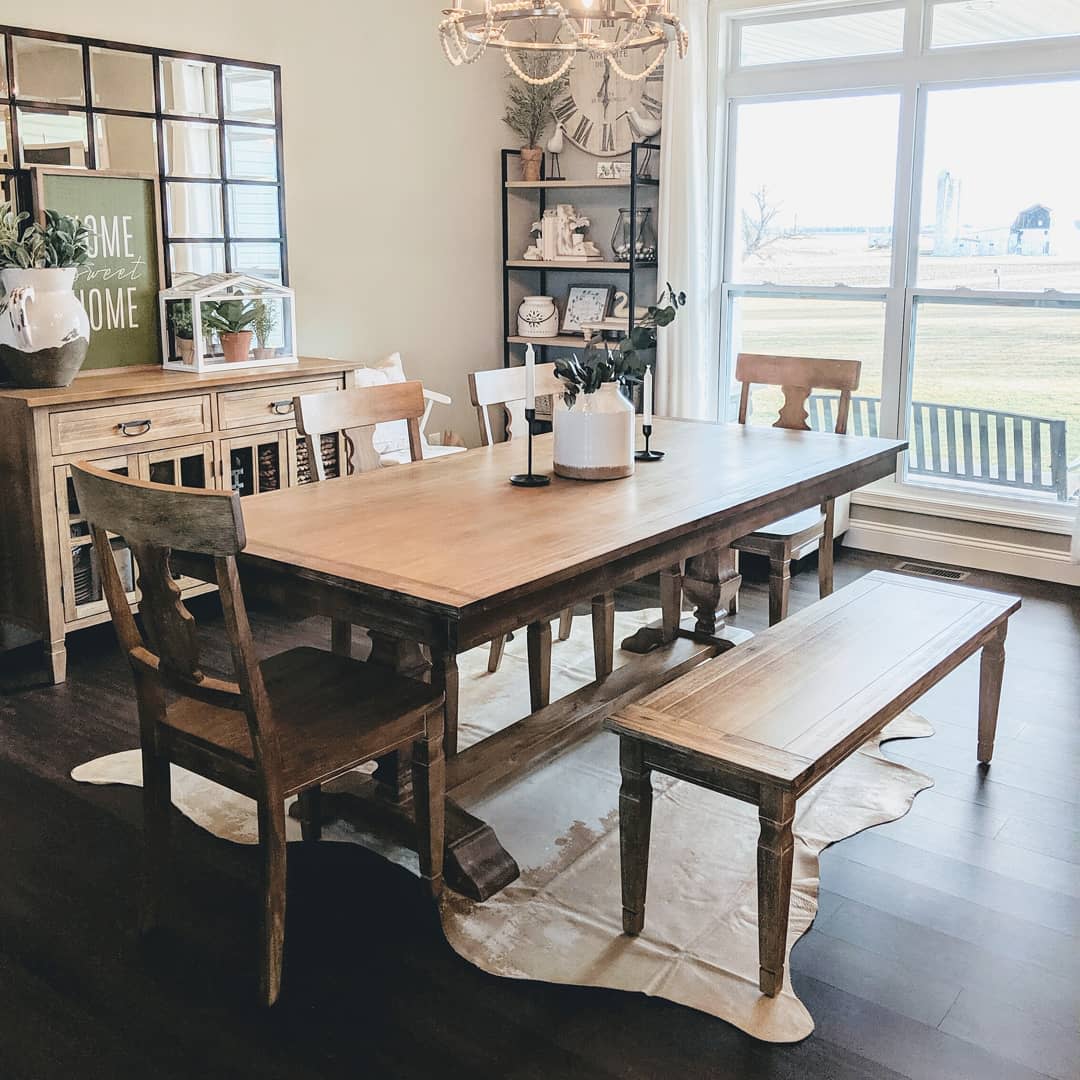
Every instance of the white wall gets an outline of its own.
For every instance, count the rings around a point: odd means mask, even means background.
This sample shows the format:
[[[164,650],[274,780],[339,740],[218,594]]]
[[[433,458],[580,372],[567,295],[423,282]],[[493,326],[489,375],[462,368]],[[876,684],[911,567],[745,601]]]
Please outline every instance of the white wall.
[[[291,282],[296,289],[301,352],[364,361],[399,348],[409,374],[455,397],[453,410],[437,409],[431,427],[453,427],[474,443],[477,439],[475,415],[468,403],[467,371],[501,365],[499,147],[510,144],[501,122],[504,67],[494,55],[467,69],[452,70],[443,57],[435,30],[442,0],[393,0],[379,5],[349,0],[194,0],[171,6],[138,0],[38,0],[3,21],[40,29],[281,64],[283,80],[286,190]]]

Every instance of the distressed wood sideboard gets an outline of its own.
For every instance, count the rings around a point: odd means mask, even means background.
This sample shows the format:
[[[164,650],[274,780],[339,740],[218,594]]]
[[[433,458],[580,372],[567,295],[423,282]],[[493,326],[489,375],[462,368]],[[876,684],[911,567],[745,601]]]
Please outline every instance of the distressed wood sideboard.
[[[306,483],[312,475],[304,442],[296,433],[291,401],[295,394],[335,391],[353,384],[354,363],[304,357],[299,364],[193,375],[147,366],[81,374],[67,389],[0,389],[0,619],[41,635],[52,681],[65,681],[67,633],[109,619],[87,523],[81,515],[70,479],[70,463],[85,459],[117,473],[163,483],[197,487],[236,488],[244,495]],[[139,599],[131,557],[120,536],[113,541],[133,608]],[[321,448],[328,475],[336,475],[344,456],[340,436],[325,436]],[[183,577],[178,581],[187,597],[211,589],[207,584]]]

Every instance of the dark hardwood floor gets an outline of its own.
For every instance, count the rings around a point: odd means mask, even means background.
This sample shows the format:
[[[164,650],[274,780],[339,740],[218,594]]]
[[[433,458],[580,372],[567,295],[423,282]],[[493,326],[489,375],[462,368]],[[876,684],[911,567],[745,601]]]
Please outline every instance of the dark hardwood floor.
[[[109,626],[72,638],[68,682],[60,687],[9,691],[0,697],[0,1079],[48,1078],[401,1077],[851,1078],[896,1077],[989,1080],[1080,1076],[1080,812],[1080,592],[975,573],[970,583],[1023,593],[1025,606],[1011,624],[996,756],[988,772],[974,763],[977,662],[968,662],[917,707],[937,729],[932,739],[892,744],[887,754],[935,777],[936,786],[918,797],[910,816],[839,843],[823,855],[821,906],[815,926],[792,952],[793,982],[818,1023],[814,1035],[795,1046],[764,1045],[715,1019],[645,996],[495,979],[472,968],[450,950],[415,878],[355,844],[291,845],[285,988],[280,1007],[267,1016],[254,1009],[255,852],[213,839],[176,814],[175,892],[165,932],[142,946],[134,939],[139,797],[135,789],[75,785],[67,772],[82,760],[135,745],[134,699]],[[304,641],[326,643],[326,623],[290,624],[267,613],[254,615],[256,637],[267,654]],[[746,586],[739,623],[755,630],[765,623],[766,595],[760,575]],[[844,552],[836,561],[839,585],[895,560]],[[793,580],[793,610],[816,598],[813,561]],[[211,619],[210,648],[222,648],[221,624]],[[7,658],[8,686],[25,678]],[[213,598],[203,598],[198,611],[213,616]]]

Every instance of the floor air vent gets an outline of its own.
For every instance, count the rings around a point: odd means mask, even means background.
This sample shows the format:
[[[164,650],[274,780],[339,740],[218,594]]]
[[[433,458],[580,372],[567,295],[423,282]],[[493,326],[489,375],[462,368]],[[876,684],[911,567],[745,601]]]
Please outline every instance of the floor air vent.
[[[934,579],[953,581],[963,581],[969,576],[969,572],[938,566],[904,561],[893,568],[898,572]]]

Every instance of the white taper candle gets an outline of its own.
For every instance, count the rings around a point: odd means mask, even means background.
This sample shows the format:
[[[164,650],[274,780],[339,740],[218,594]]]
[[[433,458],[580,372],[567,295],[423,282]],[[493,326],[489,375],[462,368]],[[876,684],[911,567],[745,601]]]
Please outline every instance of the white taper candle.
[[[643,424],[651,427],[653,418],[653,376],[652,369],[648,368],[645,373],[644,378],[643,403]]]
[[[525,409],[535,409],[535,352],[532,344],[528,344],[525,353]]]

